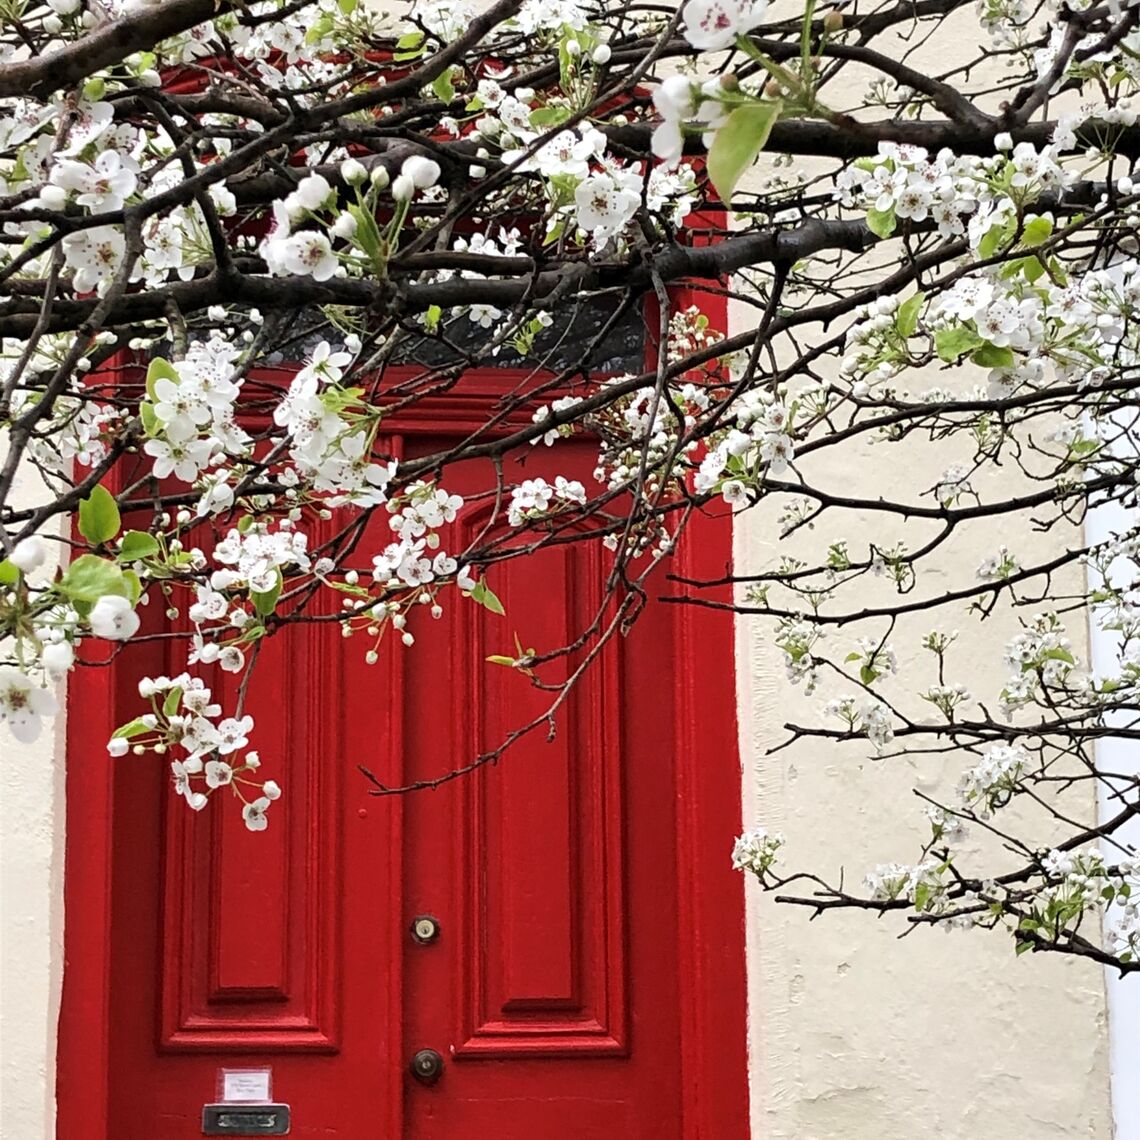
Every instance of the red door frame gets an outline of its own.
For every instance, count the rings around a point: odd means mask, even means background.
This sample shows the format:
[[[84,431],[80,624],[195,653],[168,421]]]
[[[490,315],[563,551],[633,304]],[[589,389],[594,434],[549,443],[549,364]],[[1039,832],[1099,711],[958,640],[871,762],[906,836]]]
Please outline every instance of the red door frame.
[[[676,866],[679,907],[682,1106],[684,1140],[741,1140],[748,1135],[748,1094],[743,884],[727,856],[741,819],[735,685],[735,655],[733,619],[725,612],[679,605],[677,621],[680,668],[673,670],[673,706],[678,740]],[[108,1032],[111,998],[111,931],[116,919],[113,887],[117,836],[130,819],[116,818],[117,784],[141,773],[116,771],[104,748],[107,737],[133,712],[115,707],[120,688],[113,665],[76,670],[69,686],[67,724],[64,971],[59,1028],[57,1080],[57,1136],[63,1140],[109,1140],[109,1087],[115,1077]],[[679,576],[720,579],[733,560],[731,515],[723,511],[695,517],[671,564]],[[450,399],[442,417],[425,417],[422,406],[393,419],[393,428],[403,434],[476,429],[485,423],[484,411],[513,384],[501,371],[489,370],[471,377],[479,391],[470,398]],[[377,1122],[379,1135],[403,1136],[401,1071],[392,1065],[386,1103],[392,1107],[389,1119]],[[717,328],[725,328],[727,304],[723,295],[678,289],[674,295],[680,307],[695,300]],[[399,1027],[402,981],[395,967],[387,981],[391,1026]],[[389,890],[399,890],[400,857],[388,861]],[[393,929],[392,963],[398,964],[400,931]],[[393,828],[392,855],[399,856],[399,826]]]

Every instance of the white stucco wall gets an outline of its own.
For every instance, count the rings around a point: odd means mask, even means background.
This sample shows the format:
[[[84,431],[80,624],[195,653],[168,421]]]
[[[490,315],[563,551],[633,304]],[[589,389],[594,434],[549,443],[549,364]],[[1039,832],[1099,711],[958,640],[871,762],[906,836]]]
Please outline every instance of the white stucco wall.
[[[753,1135],[764,1140],[909,1140],[924,1135],[950,1140],[1008,1140],[1011,1136],[1107,1139],[1112,1135],[1104,983],[1101,969],[1090,963],[1014,955],[1008,935],[920,930],[900,941],[905,922],[862,914],[830,913],[810,923],[808,911],[777,905],[750,886],[748,904],[749,1029]],[[786,860],[832,877],[844,866],[852,886],[877,862],[914,860],[923,826],[910,786],[945,790],[950,768],[923,776],[909,762],[868,762],[866,747],[837,747],[810,740],[769,757],[765,752],[783,739],[782,724],[805,707],[788,688],[782,663],[755,620],[741,619],[737,632],[745,823],[760,821],[787,836]],[[766,540],[750,520],[738,528],[738,566],[755,557]]]
[[[753,1136],[760,1140],[1007,1140],[1018,1137],[1112,1138],[1112,1060],[1119,1108],[1140,1069],[1140,1030],[1114,1038],[1110,1057],[1105,975],[1097,965],[1036,955],[1015,956],[1010,938],[1002,933],[919,930],[899,940],[907,925],[900,917],[832,912],[810,922],[808,910],[778,905],[749,883],[747,940]],[[744,826],[760,823],[787,836],[784,864],[813,870],[832,881],[842,868],[853,889],[878,862],[914,862],[929,831],[913,788],[949,799],[966,761],[960,755],[923,762],[874,760],[868,744],[838,746],[810,738],[769,756],[786,737],[784,722],[818,723],[825,695],[807,698],[787,681],[781,652],[771,642],[771,623],[742,616],[736,629]],[[963,614],[900,623],[893,635],[903,677],[930,668],[916,637],[935,627],[961,630],[949,678],[989,700],[1000,688],[1002,646],[1016,627],[1007,613],[983,624]],[[904,456],[896,447],[822,457],[811,473],[836,491],[912,495],[932,486],[954,458],[919,445]],[[972,9],[963,9],[908,59],[912,66],[941,73],[976,56],[980,32]],[[995,530],[957,539],[943,551],[923,594],[969,584],[981,560],[1011,536]],[[882,517],[829,516],[780,552],[819,558],[835,538],[850,538],[853,556],[865,556],[869,537],[884,538]],[[763,507],[738,517],[735,551],[737,573],[770,569],[776,557],[778,507]],[[868,74],[852,67],[832,101],[858,106]],[[1059,529],[1036,544],[1038,552],[1056,552],[1081,535]],[[845,646],[864,633],[885,633],[882,621],[873,627],[847,627],[830,635]],[[870,585],[848,608],[890,601],[891,590]],[[1084,819],[1096,818],[1092,789],[1075,795],[1071,807]],[[1076,653],[1089,661],[1088,631],[1074,623],[1069,630]],[[755,323],[755,311],[741,306],[730,315],[730,333]],[[894,536],[919,546],[922,527],[887,524]],[[1115,1140],[1136,1140],[1140,1132],[1121,1117]],[[1140,996],[1112,1007],[1118,1027]],[[764,157],[747,179],[757,189],[768,165]],[[1048,843],[1047,822],[1029,819],[1026,825]],[[776,0],[783,15],[798,11],[794,0]],[[984,87],[985,75],[974,69],[970,87]],[[931,384],[953,382],[943,372]]]
[[[910,1140],[931,1135],[947,1140],[1007,1140],[1012,1136],[1110,1139],[1112,1133],[1105,977],[1097,965],[1036,955],[1015,956],[1008,934],[920,929],[899,940],[908,925],[901,917],[833,912],[809,922],[809,910],[778,905],[749,885],[747,939],[753,1135],[764,1140]],[[860,887],[865,873],[881,862],[914,863],[929,829],[913,787],[950,803],[968,756],[878,760],[867,742],[839,745],[813,737],[771,754],[788,736],[784,723],[819,724],[825,700],[849,690],[825,685],[811,698],[789,683],[770,619],[743,616],[737,623],[737,665],[745,827],[758,823],[787,837],[781,864]],[[961,630],[946,676],[992,704],[1005,676],[1002,648],[1018,627],[1008,611],[981,622],[960,611],[901,620],[891,636],[904,683],[887,685],[892,699],[938,680],[918,642],[932,628]],[[771,569],[783,553],[818,562],[833,540],[849,539],[852,558],[866,558],[869,540],[887,546],[902,538],[914,550],[930,535],[929,523],[833,511],[789,543],[778,543],[778,516],[786,499],[738,515],[734,556],[738,575]],[[845,447],[801,464],[807,478],[836,493],[914,499],[958,457],[924,442],[911,447]],[[1081,537],[1072,529],[1014,541],[1008,527],[973,530],[947,543],[908,600],[968,585],[981,561],[1008,540],[1024,558],[1056,551]],[[899,600],[886,580],[866,580],[854,596],[837,596],[835,606],[847,610]],[[829,651],[841,659],[861,636],[887,632],[881,620],[829,631]],[[1081,787],[1066,807],[1091,822],[1097,812],[1094,790]],[[1030,814],[1019,821],[1041,846],[1050,843],[1051,824]],[[1075,653],[1088,662],[1088,633],[1078,622],[1069,627]],[[985,837],[976,833],[965,846],[966,857],[982,855]],[[979,493],[990,499],[1000,490],[983,477],[973,478]],[[1076,572],[1052,584],[1061,594],[1080,584]],[[930,720],[929,706],[903,701],[910,714]]]
[[[62,969],[64,813],[63,746],[64,717],[60,714],[33,745],[19,744],[0,726],[0,1136],[5,1140],[46,1140],[54,1135],[56,1034]],[[36,574],[49,574],[45,566]],[[19,488],[14,502],[21,503]]]

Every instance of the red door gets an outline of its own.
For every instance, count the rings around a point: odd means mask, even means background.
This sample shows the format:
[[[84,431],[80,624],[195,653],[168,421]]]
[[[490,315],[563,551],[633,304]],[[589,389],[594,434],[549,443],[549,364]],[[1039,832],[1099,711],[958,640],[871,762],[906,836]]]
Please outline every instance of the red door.
[[[600,607],[609,554],[592,539],[491,568],[489,580],[507,609],[505,618],[455,596],[441,620],[417,619],[413,649],[386,637],[378,664],[367,666],[363,640],[342,638],[332,623],[293,629],[267,643],[249,695],[262,762],[286,790],[265,833],[249,834],[232,806],[218,801],[199,817],[170,795],[153,760],[106,759],[107,727],[134,714],[133,682],[143,672],[178,672],[185,646],[159,640],[132,647],[112,670],[87,670],[73,691],[70,714],[67,957],[61,1035],[59,1135],[67,1140],[180,1140],[201,1135],[202,1105],[213,1100],[218,1068],[272,1066],[274,1100],[291,1105],[292,1135],[387,1140],[611,1140],[739,1140],[747,1135],[741,886],[726,856],[739,818],[730,620],[653,602],[627,638],[613,640],[558,712],[553,740],[544,726],[514,745],[499,763],[427,791],[372,797],[358,764],[388,785],[435,779],[501,743],[506,734],[540,715],[552,699],[513,670],[483,662],[489,654],[514,652],[514,634],[541,651],[571,641]],[[697,521],[678,565],[712,577],[728,560],[724,519]],[[527,454],[526,475],[590,477],[591,448],[567,444]],[[411,424],[391,445],[407,454],[438,450],[439,428]],[[474,462],[449,470],[445,485],[460,493],[486,487],[491,466]],[[415,1053],[438,1052],[443,1067],[435,1084],[420,1083],[408,1069]],[[481,528],[485,511],[476,503],[458,525]]]

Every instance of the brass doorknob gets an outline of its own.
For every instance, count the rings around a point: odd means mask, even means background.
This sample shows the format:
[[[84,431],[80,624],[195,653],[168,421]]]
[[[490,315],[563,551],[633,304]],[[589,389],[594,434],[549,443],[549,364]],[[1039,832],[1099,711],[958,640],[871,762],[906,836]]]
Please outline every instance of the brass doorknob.
[[[414,1078],[425,1085],[432,1085],[438,1081],[442,1074],[443,1068],[443,1059],[439,1052],[433,1049],[427,1048],[416,1052],[411,1061],[410,1070]]]

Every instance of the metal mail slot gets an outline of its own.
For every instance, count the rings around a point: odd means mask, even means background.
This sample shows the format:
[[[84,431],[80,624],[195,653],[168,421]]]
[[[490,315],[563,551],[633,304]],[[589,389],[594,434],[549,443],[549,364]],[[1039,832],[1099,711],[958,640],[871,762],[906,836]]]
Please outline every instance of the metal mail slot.
[[[202,1130],[203,1135],[244,1136],[275,1136],[288,1134],[290,1130],[290,1106],[283,1104],[244,1105],[227,1103],[203,1105]]]

